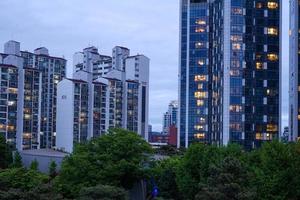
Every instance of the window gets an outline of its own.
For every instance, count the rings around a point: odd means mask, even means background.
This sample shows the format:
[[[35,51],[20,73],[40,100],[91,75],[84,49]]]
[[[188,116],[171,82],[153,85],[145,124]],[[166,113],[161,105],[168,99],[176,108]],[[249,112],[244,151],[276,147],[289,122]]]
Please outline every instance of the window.
[[[261,133],[256,133],[256,140],[263,140],[263,134]]]
[[[205,139],[205,133],[197,133],[199,134],[194,134],[194,137],[197,139]]]
[[[274,132],[278,131],[278,129],[277,125],[273,124],[267,124],[267,131],[270,132]]]
[[[198,62],[199,65],[202,66],[205,64],[205,60],[204,59],[200,59]]]
[[[278,7],[278,3],[276,2],[268,2],[268,4],[267,5],[269,9],[277,9]]]
[[[195,78],[195,82],[202,81],[206,81],[206,76],[204,75],[196,75]]]
[[[232,45],[232,49],[235,50],[241,50],[241,46],[243,46],[239,43],[233,43]]]
[[[256,69],[262,69],[263,67],[263,63],[259,62],[256,62]]]
[[[207,95],[206,92],[198,92],[200,91],[194,93],[195,98],[206,98]]]
[[[203,42],[196,42],[195,44],[195,48],[204,48],[205,47],[205,43]]]
[[[197,100],[197,106],[203,106],[204,105],[204,101],[202,100]]]
[[[273,35],[277,36],[278,34],[278,29],[276,28],[268,28],[267,31],[268,36],[269,35]]]
[[[278,59],[278,55],[273,53],[269,54],[268,53],[267,57],[269,61],[277,61]]]
[[[204,33],[205,32],[205,28],[197,27],[195,30],[196,33]]]
[[[197,19],[196,22],[196,24],[201,25],[206,25],[206,21],[202,19]]]

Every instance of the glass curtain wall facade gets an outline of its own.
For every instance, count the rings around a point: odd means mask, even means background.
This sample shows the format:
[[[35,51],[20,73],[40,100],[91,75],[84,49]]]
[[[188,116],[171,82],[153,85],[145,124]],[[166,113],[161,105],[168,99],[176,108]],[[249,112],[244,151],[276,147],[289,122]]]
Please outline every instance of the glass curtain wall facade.
[[[225,145],[232,142],[241,144],[247,149],[259,147],[263,142],[278,138],[279,130],[279,88],[280,76],[279,72],[280,32],[280,0],[261,0],[257,1],[243,0],[214,0],[210,1],[198,0],[181,0],[181,43],[180,74],[180,141],[179,146],[187,146],[193,142],[202,142],[220,145]],[[203,40],[207,43],[205,48],[197,48]],[[197,22],[202,25],[207,24],[204,32]]]
[[[300,129],[299,125],[300,119],[300,101],[299,97],[300,91],[300,78],[299,80],[300,74],[299,67],[300,56],[299,51],[300,53],[300,48],[299,44],[300,44],[299,32],[300,22],[299,18],[300,4],[298,0],[291,0],[290,3],[290,60],[290,64],[289,62],[290,70],[290,87],[289,92],[290,96],[289,101],[290,99],[289,106],[289,141],[295,141],[299,140],[300,136]]]
[[[180,92],[179,96],[180,100],[180,119],[179,128],[180,146],[184,146],[187,147],[191,141],[206,142],[210,142],[210,137],[208,134],[209,120],[208,122],[209,108],[209,82],[210,80],[209,71],[209,4],[207,1],[193,0],[183,0],[181,3],[181,12],[180,51],[180,59],[179,76],[180,82],[179,84]]]

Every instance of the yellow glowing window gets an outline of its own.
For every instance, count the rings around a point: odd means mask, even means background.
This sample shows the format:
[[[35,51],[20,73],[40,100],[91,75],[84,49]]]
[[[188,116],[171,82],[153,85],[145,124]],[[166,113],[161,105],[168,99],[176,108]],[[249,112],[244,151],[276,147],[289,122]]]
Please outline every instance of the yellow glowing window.
[[[206,98],[207,94],[206,96],[206,92],[195,92],[194,94],[195,98]]]
[[[270,132],[274,132],[278,131],[278,129],[277,125],[273,124],[267,124],[267,131]]]
[[[298,92],[300,92],[300,86],[298,86]]]
[[[278,7],[278,3],[276,2],[268,2],[268,4],[267,5],[269,9],[277,9]]]
[[[278,59],[278,55],[273,53],[272,54],[268,54],[267,57],[269,61],[277,61]]]
[[[205,25],[206,23],[206,21],[202,19],[198,19],[197,21],[196,19],[196,24],[201,25]]]
[[[195,30],[196,33],[204,33],[205,32],[205,28],[197,27]]]
[[[243,37],[239,35],[232,35],[231,37],[231,41],[238,42],[242,42],[243,41]]]
[[[300,115],[298,115],[298,120],[300,120]]]
[[[261,133],[256,133],[256,140],[263,140],[263,134]]]
[[[235,50],[240,50],[242,45],[239,43],[233,43],[232,45],[232,49]]]
[[[205,64],[205,60],[201,59],[198,61],[198,63],[201,67],[202,66]]]
[[[195,42],[195,47],[198,48],[204,48],[205,47],[205,43],[203,42],[197,42],[196,44]]]
[[[204,131],[202,130],[204,130],[204,126],[202,125],[196,125],[195,124],[194,129],[199,131],[200,130]]]
[[[199,134],[194,134],[194,137],[197,139],[205,139],[205,133],[197,133]]]
[[[259,62],[256,62],[256,69],[263,69],[263,63]]]
[[[5,129],[6,126],[2,124],[0,124],[0,129]]]
[[[200,81],[206,81],[206,76],[204,75],[196,75],[194,80],[197,82]]]
[[[267,31],[268,35],[276,35],[277,37],[278,33],[278,29],[276,28],[268,28]]]
[[[230,111],[235,112],[241,112],[242,110],[242,106],[236,105],[230,105]]]
[[[8,89],[9,93],[17,94],[18,90],[17,88],[10,88]]]
[[[197,100],[197,106],[203,106],[204,105],[204,101],[202,100]]]

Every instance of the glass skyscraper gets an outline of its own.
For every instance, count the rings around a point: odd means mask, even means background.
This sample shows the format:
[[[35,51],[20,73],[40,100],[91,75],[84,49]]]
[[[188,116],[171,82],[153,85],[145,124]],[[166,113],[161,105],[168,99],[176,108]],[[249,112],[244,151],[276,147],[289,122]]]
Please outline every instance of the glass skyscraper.
[[[300,91],[299,68],[299,60],[300,58],[299,53],[300,49],[299,44],[300,39],[299,38],[299,24],[300,26],[299,15],[300,5],[298,0],[291,0],[290,3],[290,60],[289,64],[290,68],[290,79],[289,85],[290,87],[289,92],[290,96],[289,101],[290,99],[289,106],[289,140],[294,141],[299,140],[300,136],[299,122],[300,120],[300,104],[299,95]]]
[[[280,123],[279,97],[280,67],[279,61],[280,43],[280,0],[182,0],[181,5],[180,50],[180,65],[179,69],[180,85],[179,102],[180,106],[179,129],[179,141],[178,145],[186,147],[194,142],[202,142],[211,144],[224,145],[234,142],[243,145],[248,149],[259,147],[263,142],[278,138]]]

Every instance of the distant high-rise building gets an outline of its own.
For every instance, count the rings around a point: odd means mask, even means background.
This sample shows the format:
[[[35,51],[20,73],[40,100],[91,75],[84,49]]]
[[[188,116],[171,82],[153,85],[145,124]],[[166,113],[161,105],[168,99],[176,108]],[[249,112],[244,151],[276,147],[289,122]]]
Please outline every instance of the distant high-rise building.
[[[149,59],[142,55],[128,56],[120,63],[124,63],[124,70],[122,66],[121,70],[113,68],[113,59],[107,59],[107,63],[108,69],[99,73],[99,70],[102,70],[99,64],[103,57],[98,53],[98,49],[94,47],[84,49],[83,53],[76,53],[74,56],[74,70],[73,79],[65,79],[59,83],[58,96],[58,110],[57,118],[59,122],[57,125],[57,147],[65,150],[71,152],[73,148],[73,143],[85,141],[93,137],[99,136],[105,132],[110,128],[123,128],[137,133],[148,141],[148,128],[149,82]],[[84,99],[75,96],[70,92],[74,90],[76,84],[86,88],[84,91]],[[84,115],[84,119],[80,121],[78,117],[73,116],[78,113],[83,100],[87,111]],[[66,116],[62,113],[69,112],[70,118],[78,120],[75,123],[67,123],[63,120]],[[85,127],[82,134],[80,127]],[[79,101],[75,106],[75,101]],[[64,138],[67,137],[72,140]],[[78,124],[82,123],[79,127]],[[105,58],[109,58],[107,55]]]
[[[299,22],[300,24],[299,15],[300,4],[298,0],[290,0],[290,50],[289,54],[290,58],[289,66],[290,71],[289,86],[290,86],[289,91],[289,138],[290,141],[296,141],[300,139],[300,124],[299,126],[300,118],[300,101],[299,97],[300,91],[300,65],[299,61],[300,57],[299,53],[300,49],[299,44],[300,46],[299,27],[300,29]]]
[[[241,144],[247,149],[259,147],[263,142],[279,138],[280,120],[280,39],[281,2],[279,0],[267,1],[240,0],[236,1],[226,0],[181,0],[180,19],[180,54],[179,77],[179,135],[178,146],[188,146],[193,142],[200,142],[221,145],[226,145],[232,142]]]
[[[168,111],[163,115],[163,128],[162,133],[164,134],[168,134],[170,126],[175,125],[173,126],[177,127],[177,123],[178,109],[178,102],[176,101],[171,101],[168,107]]]

